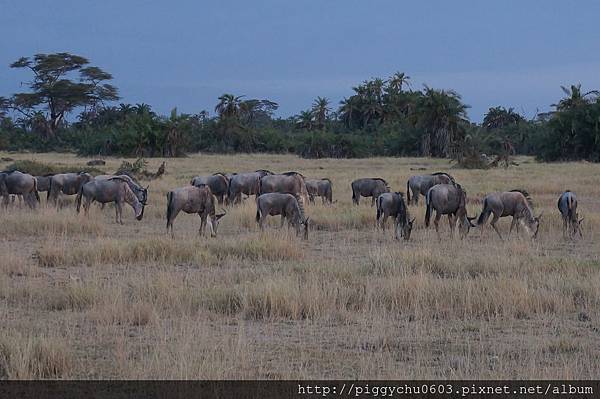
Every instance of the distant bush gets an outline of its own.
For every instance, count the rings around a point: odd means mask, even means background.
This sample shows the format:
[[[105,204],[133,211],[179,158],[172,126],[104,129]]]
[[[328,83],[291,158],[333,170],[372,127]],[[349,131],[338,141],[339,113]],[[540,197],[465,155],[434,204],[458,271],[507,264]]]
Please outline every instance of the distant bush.
[[[18,170],[24,173],[28,173],[35,176],[41,176],[49,174],[85,172],[94,175],[104,174],[105,172],[94,167],[88,166],[78,166],[55,164],[48,164],[33,160],[18,160],[7,166],[5,170],[11,171],[14,170]]]

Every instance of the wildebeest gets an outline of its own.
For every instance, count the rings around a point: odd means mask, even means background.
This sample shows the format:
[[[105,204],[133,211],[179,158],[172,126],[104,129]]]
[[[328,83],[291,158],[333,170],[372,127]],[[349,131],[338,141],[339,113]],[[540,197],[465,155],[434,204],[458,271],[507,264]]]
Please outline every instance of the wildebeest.
[[[375,201],[380,194],[390,192],[390,189],[388,184],[384,179],[380,178],[363,178],[355,180],[351,183],[352,193],[352,200],[355,205],[359,205],[360,199],[361,196],[366,197],[372,197],[371,206],[375,205]]]
[[[568,190],[559,197],[557,205],[562,217],[563,225],[563,236],[567,236],[572,237],[579,233],[580,237],[583,237],[581,229],[581,223],[583,218],[579,219],[577,208],[578,203],[575,193]]]
[[[332,191],[333,185],[330,179],[326,178],[321,179],[309,179],[305,180],[306,187],[308,192],[310,202],[314,203],[317,196],[321,197],[323,204],[327,203],[332,204]]]
[[[226,174],[220,173],[216,173],[210,176],[197,176],[193,178],[190,182],[191,185],[199,186],[204,184],[209,186],[213,194],[217,199],[219,204],[222,205],[227,194],[229,186],[229,179]]]
[[[40,201],[39,195],[37,191],[37,182],[35,178],[29,174],[23,173],[16,170],[14,171],[0,172],[0,197],[4,197],[3,206],[8,206],[10,195],[22,196],[26,204],[31,208],[35,208],[36,202]]]
[[[249,195],[258,195],[259,191],[259,185],[260,179],[264,176],[274,174],[267,170],[258,170],[254,172],[236,174],[231,176],[229,183],[227,198],[227,202],[230,204],[240,203],[242,194]]]
[[[304,202],[308,202],[309,198],[304,176],[297,172],[285,172],[287,173],[268,175],[264,176],[260,179],[259,188],[259,194],[272,193],[288,193],[300,197]]]
[[[471,221],[476,217],[468,217],[466,206],[467,193],[459,184],[437,184],[430,188],[426,195],[426,206],[425,225],[429,228],[432,211],[435,210],[436,214],[434,221],[436,232],[439,238],[439,221],[442,215],[447,215],[450,229],[450,236],[453,236],[456,223],[458,219],[459,225],[459,231],[461,239],[466,237],[471,227],[476,227]]]
[[[425,196],[430,188],[438,184],[455,184],[455,181],[453,177],[447,173],[443,172],[437,172],[426,175],[416,175],[409,178],[407,182],[407,198],[409,206],[413,202],[416,206],[418,204],[419,196],[421,195]],[[412,202],[411,200],[411,190],[413,195]]]
[[[51,177],[55,174],[46,174],[48,175],[39,176],[35,176],[36,181],[37,185],[37,191],[40,192],[45,192],[49,191],[50,187],[50,183]]]
[[[540,219],[542,214],[536,217],[533,213],[531,198],[527,192],[522,190],[514,190],[507,192],[497,192],[486,195],[483,201],[483,208],[476,225],[481,226],[485,224],[490,214],[493,214],[493,218],[490,224],[501,239],[503,239],[496,225],[499,218],[509,216],[513,217],[509,232],[509,236],[515,226],[518,228],[518,224],[523,224],[526,229],[531,233],[532,238],[536,238],[539,230]]]
[[[215,198],[209,186],[205,185],[195,186],[188,186],[175,189],[167,193],[167,232],[169,228],[173,236],[173,222],[180,211],[182,211],[188,214],[197,213],[201,219],[201,223],[199,231],[200,236],[204,236],[206,225],[208,224],[211,236],[216,237],[220,219],[226,214],[226,211],[220,214],[216,214],[215,207]]]
[[[115,202],[116,219],[116,223],[123,224],[122,215],[123,204],[127,203],[133,208],[137,221],[142,220],[144,211],[144,204],[140,202],[130,186],[128,180],[120,176],[110,178],[90,181],[82,185],[76,199],[77,212],[79,213],[81,205],[82,199],[86,200],[83,205],[85,215],[89,215],[89,210],[90,204],[94,201],[104,204],[111,202]]]
[[[79,173],[70,173],[56,174],[50,177],[50,184],[47,196],[48,201],[58,205],[58,198],[61,193],[64,195],[76,195],[80,190],[83,185],[95,179],[94,177],[87,173],[81,172]]]
[[[118,177],[127,182],[130,188],[134,193],[138,199],[143,205],[147,205],[148,195],[148,191],[149,185],[144,187],[138,183],[135,179],[130,176],[125,174],[119,175],[99,175],[95,177],[95,180],[107,180],[113,178]]]
[[[267,216],[281,215],[281,228],[287,219],[289,225],[295,227],[297,236],[303,231],[303,238],[308,240],[308,234],[309,218],[305,218],[304,209],[299,196],[287,193],[266,193],[260,195],[257,199],[257,205],[256,220],[262,230],[264,230],[264,224]]]
[[[415,218],[409,221],[409,216],[408,209],[405,203],[403,193],[399,192],[395,192],[391,193],[383,193],[378,196],[376,201],[377,207],[377,211],[376,220],[378,225],[385,231],[387,219],[391,216],[394,217],[395,223],[395,235],[396,239],[400,239],[402,236],[405,240],[409,240]]]

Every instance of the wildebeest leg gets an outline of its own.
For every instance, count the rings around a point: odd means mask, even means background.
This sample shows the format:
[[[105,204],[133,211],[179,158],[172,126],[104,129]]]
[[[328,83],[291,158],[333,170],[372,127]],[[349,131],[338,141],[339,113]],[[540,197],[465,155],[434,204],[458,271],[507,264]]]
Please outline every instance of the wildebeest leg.
[[[434,224],[436,232],[438,239],[441,239],[439,232],[439,222],[441,218],[442,214],[436,210],[436,216],[434,220]]]
[[[519,229],[519,225],[518,227],[519,222],[519,218],[517,216],[513,216],[512,221],[510,227],[508,236],[510,237],[511,234],[514,227],[516,226],[517,230],[518,233]]]
[[[261,213],[261,216],[259,222],[259,226],[262,232],[263,230],[264,232],[264,224],[266,219],[266,215]]]
[[[283,213],[281,214],[281,218],[280,227],[278,228],[282,229],[284,225],[286,217],[285,218],[285,213]],[[288,224],[288,229],[289,227],[289,222]]]
[[[201,237],[204,236],[206,223],[206,215],[205,217],[202,213],[198,213],[199,216],[201,221],[199,230],[199,234]]]
[[[570,233],[570,228],[569,230],[568,225],[567,218],[563,217],[562,216],[563,225],[563,229],[562,234],[563,232],[563,238],[567,238],[567,234],[568,230]]]
[[[117,222],[118,223],[122,225],[123,225],[122,216],[122,204],[119,200],[115,201],[115,205]]]
[[[503,240],[504,240],[496,225],[497,221],[499,220],[499,216],[494,213],[494,216],[490,224],[492,227],[496,232],[502,241]]]
[[[84,209],[84,214],[87,218],[89,215],[89,209],[91,202],[91,198],[86,197],[85,200],[83,207]]]
[[[384,212],[384,213],[381,220],[381,227],[383,232],[385,232],[386,228],[386,226],[387,220],[389,216],[388,214]]]
[[[372,198],[371,205],[372,208],[375,204],[376,196],[374,195],[370,198]]]
[[[457,219],[455,215],[453,214],[448,214],[448,219],[450,231],[450,237],[453,239],[456,223]]]

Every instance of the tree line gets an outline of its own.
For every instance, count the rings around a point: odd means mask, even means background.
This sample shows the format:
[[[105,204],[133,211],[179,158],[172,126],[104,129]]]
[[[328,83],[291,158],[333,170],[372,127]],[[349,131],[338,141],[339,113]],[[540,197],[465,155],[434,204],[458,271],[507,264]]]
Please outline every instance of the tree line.
[[[118,89],[110,83],[112,75],[80,56],[67,53],[54,53],[23,57],[11,64],[10,68],[25,69],[32,75],[25,91],[0,98],[0,149],[41,151],[68,150],[84,155],[160,156],[175,157],[198,151],[218,153],[253,152],[294,153],[304,157],[422,156],[451,158],[464,165],[479,165],[484,154],[493,154],[505,159],[514,154],[529,154],[545,161],[586,159],[600,162],[600,96],[598,91],[584,92],[579,84],[564,88],[565,96],[552,106],[553,111],[527,119],[512,108],[491,107],[480,124],[469,121],[467,114],[468,107],[456,91],[436,89],[425,85],[422,89],[414,89],[407,74],[399,72],[387,78],[372,78],[352,87],[353,94],[336,105],[324,97],[317,97],[307,109],[287,118],[274,117],[278,104],[267,99],[256,99],[227,93],[217,98],[213,113],[203,110],[195,114],[179,113],[175,107],[168,115],[158,115],[149,104],[120,104]]]

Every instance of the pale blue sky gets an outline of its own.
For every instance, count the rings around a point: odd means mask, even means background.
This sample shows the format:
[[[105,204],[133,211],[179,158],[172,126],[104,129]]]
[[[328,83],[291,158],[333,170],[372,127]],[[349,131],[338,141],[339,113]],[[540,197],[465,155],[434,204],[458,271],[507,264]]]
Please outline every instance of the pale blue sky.
[[[21,56],[44,52],[68,51],[88,57],[93,63],[112,73],[124,102],[147,102],[163,114],[176,105],[183,112],[194,113],[207,108],[212,114],[218,95],[227,92],[259,98],[268,98],[281,104],[278,115],[287,116],[308,108],[315,96],[326,96],[336,106],[343,97],[352,94],[351,86],[371,77],[386,77],[397,71],[405,71],[412,79],[413,88],[421,88],[423,82],[433,87],[455,89],[472,108],[468,112],[472,120],[479,121],[490,106],[501,105],[514,108],[528,117],[545,110],[562,96],[560,85],[582,82],[584,89],[600,89],[600,1],[572,1],[428,1],[410,2],[380,0],[362,1],[339,0],[201,1],[12,1],[0,0],[0,95],[6,96],[19,89],[19,83],[28,76],[7,66]]]

